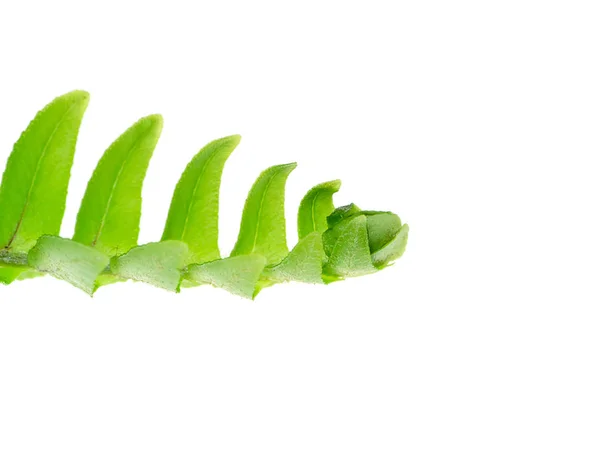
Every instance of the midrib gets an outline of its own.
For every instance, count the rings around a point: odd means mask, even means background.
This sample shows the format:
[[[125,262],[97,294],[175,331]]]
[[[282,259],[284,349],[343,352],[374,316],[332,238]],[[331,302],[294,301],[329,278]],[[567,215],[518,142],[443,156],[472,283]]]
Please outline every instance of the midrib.
[[[110,208],[116,187],[132,152],[137,147],[144,136],[142,136],[137,138],[127,152],[127,153],[111,187],[109,198],[105,209],[97,232],[91,244],[92,247],[95,247],[105,224],[106,219]]]
[[[313,198],[311,206],[311,217],[312,231],[316,231],[317,230],[317,226],[315,218],[316,214],[315,213],[316,202],[321,192],[317,192],[315,196]]]
[[[32,192],[36,182],[38,173],[50,144],[52,141],[58,129],[62,124],[67,116],[76,105],[75,101],[62,116],[54,128],[43,149],[39,159],[36,164],[36,168],[29,188],[25,202],[15,229],[4,249],[9,250],[20,228],[31,197]]]
[[[191,209],[192,203],[195,203],[195,199],[196,193],[206,170],[209,165],[219,152],[217,149],[213,154],[209,156],[202,168],[196,180],[190,201],[188,204],[184,223],[181,235],[182,241],[186,241],[185,239],[186,235],[187,227],[189,219],[189,214]]]
[[[257,239],[259,234],[259,230],[261,221],[261,213],[265,197],[272,183],[276,176],[280,172],[277,172],[270,177],[264,190],[262,194],[261,199],[257,213],[257,224],[255,230],[253,241],[252,250],[250,253],[252,253],[255,251]]]

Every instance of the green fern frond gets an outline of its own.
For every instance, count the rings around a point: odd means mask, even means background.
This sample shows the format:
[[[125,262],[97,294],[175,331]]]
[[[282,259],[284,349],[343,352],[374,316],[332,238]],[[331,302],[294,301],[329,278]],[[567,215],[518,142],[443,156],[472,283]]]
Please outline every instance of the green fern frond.
[[[298,214],[298,242],[291,251],[287,247],[284,205],[287,178],[296,167],[295,163],[272,166],[260,174],[249,193],[244,207],[238,239],[229,257],[222,258],[218,245],[219,190],[225,163],[240,142],[240,136],[235,135],[213,141],[200,150],[187,166],[175,189],[161,241],[138,245],[142,187],[148,165],[162,130],[162,116],[155,115],[142,118],[120,136],[104,153],[89,182],[78,214],[73,239],[58,237],[65,208],[68,184],[79,129],[90,95],[82,91],[74,91],[57,98],[39,112],[15,145],[7,163],[0,187],[0,283],[6,284],[47,274],[67,282],[91,295],[103,285],[125,280],[141,281],[177,293],[181,288],[210,284],[239,296],[253,298],[264,288],[288,281],[321,284],[372,273],[385,268],[404,253],[408,237],[408,227],[392,212],[364,211],[352,204],[335,209],[332,196],[341,188],[340,180],[323,183],[310,189],[300,203]]]

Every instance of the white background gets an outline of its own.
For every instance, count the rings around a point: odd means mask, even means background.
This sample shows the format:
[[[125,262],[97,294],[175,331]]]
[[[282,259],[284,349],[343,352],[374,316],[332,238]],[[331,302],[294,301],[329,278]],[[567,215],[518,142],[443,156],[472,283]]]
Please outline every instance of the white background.
[[[35,112],[55,96],[74,89],[87,89],[93,96],[82,125],[62,234],[71,236],[79,202],[96,162],[110,142],[142,115],[162,112],[166,126],[146,177],[140,243],[159,239],[174,185],[188,161],[208,140],[239,132],[244,139],[227,164],[223,180],[220,240],[225,255],[233,246],[246,193],[258,173],[270,165],[295,161],[300,164],[289,180],[287,200],[288,244],[295,244],[295,209],[306,190],[319,182],[341,177],[344,183],[335,203],[395,211],[412,227],[406,254],[395,266],[377,274],[327,286],[283,285],[264,291],[254,303],[208,287],[186,290],[179,296],[131,282],[102,288],[92,300],[68,284],[47,277],[0,287],[0,449],[596,449],[600,447],[599,165],[600,131],[600,11],[594,1],[371,1],[237,2],[20,0],[0,3],[0,165]]]

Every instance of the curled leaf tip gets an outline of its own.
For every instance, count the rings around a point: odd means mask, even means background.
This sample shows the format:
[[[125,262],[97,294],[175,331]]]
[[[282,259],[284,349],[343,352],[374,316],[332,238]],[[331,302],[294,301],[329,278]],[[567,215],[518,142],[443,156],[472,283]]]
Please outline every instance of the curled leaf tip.
[[[341,180],[334,180],[319,184],[310,189],[301,201],[298,212],[298,237],[300,240],[314,231],[323,232],[328,228],[327,217],[334,211],[333,196],[341,188]]]
[[[148,123],[150,127],[151,126],[156,127],[160,129],[161,131],[164,124],[164,119],[162,115],[160,114],[151,114],[140,119],[138,122],[143,123]]]
[[[402,224],[399,217],[395,213],[378,211],[363,211],[354,204],[350,204],[336,209],[328,218],[329,227],[323,235],[324,252],[329,257],[324,269],[326,274],[339,277],[358,276],[385,268],[393,261],[401,257],[405,250],[408,234],[408,225]]]
[[[289,252],[287,245],[284,204],[285,194],[285,186],[289,175],[296,167],[297,163],[290,163],[270,167],[261,173],[253,185],[246,200],[243,212],[238,239],[230,256],[245,255],[255,253],[262,254],[267,260],[268,265],[280,262]]]
[[[161,240],[181,240],[189,245],[188,264],[205,262],[221,258],[218,243],[218,223],[220,188],[221,178],[225,163],[240,141],[240,135],[234,135],[213,141],[202,148],[187,165],[176,186],[172,199],[164,231]]]
[[[238,134],[232,134],[234,135],[227,136],[222,138],[216,141],[229,141],[236,144],[237,145],[241,142],[242,136]]]

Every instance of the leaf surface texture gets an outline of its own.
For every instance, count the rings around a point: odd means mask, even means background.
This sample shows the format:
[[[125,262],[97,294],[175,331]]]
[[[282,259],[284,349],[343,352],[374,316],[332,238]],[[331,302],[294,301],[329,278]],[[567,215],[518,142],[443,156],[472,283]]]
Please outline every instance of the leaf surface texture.
[[[201,263],[220,258],[220,253],[218,245],[219,207],[219,192],[224,165],[230,155],[239,143],[240,135],[236,135],[212,141],[198,153],[187,166],[175,188],[162,240],[179,240],[185,242],[189,248],[188,263]]]
[[[148,165],[162,130],[162,117],[158,115],[151,115],[140,120],[122,134],[106,151],[99,162],[87,186],[76,221],[74,240],[96,248],[111,257],[126,252],[137,244],[141,212],[142,188]]]
[[[15,144],[6,166],[0,188],[0,250],[25,254],[42,234],[59,234],[64,211],[68,185],[79,128],[89,100],[89,93],[82,91],[74,91],[55,99],[39,112]]]
[[[288,176],[297,167],[295,163],[270,167],[262,173],[251,188],[244,207],[238,239],[230,256],[244,255],[256,253],[265,256],[268,265],[280,262],[288,253],[286,238],[286,230],[284,204],[285,186]]]

